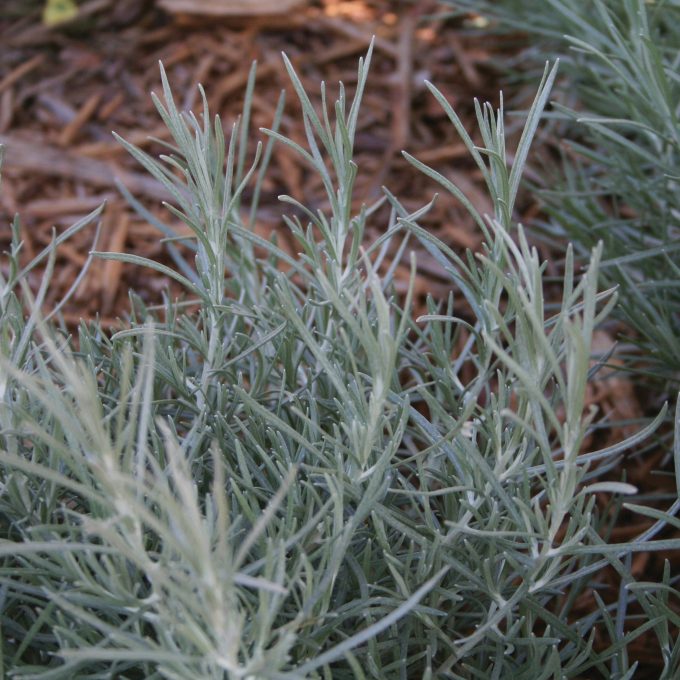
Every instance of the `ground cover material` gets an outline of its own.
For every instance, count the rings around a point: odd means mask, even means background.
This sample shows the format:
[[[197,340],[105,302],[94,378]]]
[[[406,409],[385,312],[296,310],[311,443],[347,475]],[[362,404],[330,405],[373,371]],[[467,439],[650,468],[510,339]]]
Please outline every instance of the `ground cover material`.
[[[217,22],[194,16],[166,14],[151,3],[84,3],[78,21],[50,30],[40,24],[38,10],[15,17],[6,11],[0,27],[3,38],[0,129],[0,141],[8,146],[1,207],[5,223],[19,210],[25,224],[26,258],[48,243],[53,223],[60,229],[104,199],[108,201],[103,235],[110,249],[130,248],[154,257],[162,256],[153,230],[120,200],[116,177],[153,211],[165,196],[157,182],[146,176],[111,135],[112,130],[149,150],[161,150],[150,138],[167,136],[148,95],[159,88],[158,60],[163,61],[174,89],[182,94],[186,108],[197,104],[196,84],[204,84],[211,108],[229,125],[240,110],[251,62],[258,60],[258,77],[251,124],[255,128],[270,125],[281,88],[289,94],[282,131],[298,141],[305,136],[279,54],[285,50],[313,92],[318,81],[343,81],[350,89],[356,78],[356,59],[376,33],[376,52],[356,150],[363,178],[358,194],[364,200],[376,199],[383,184],[413,207],[432,194],[433,186],[400,157],[404,147],[425,162],[432,163],[476,197],[482,211],[489,208],[474,182],[478,179],[462,145],[423,84],[424,79],[435,81],[445,94],[471,116],[473,96],[497,100],[496,82],[489,74],[489,48],[466,43],[450,22],[423,20],[437,5],[420,2],[411,9],[398,2],[315,2],[283,16],[226,17]],[[99,312],[109,324],[128,307],[127,292],[132,286],[149,302],[158,301],[163,281],[152,281],[133,269],[98,263],[80,288],[75,304],[67,312],[67,321]],[[290,150],[276,147],[270,183],[265,189],[265,210],[260,228],[265,232],[280,226],[276,196],[284,192],[312,206],[321,201],[321,185]],[[464,211],[451,200],[442,196],[430,220],[433,230],[456,248],[474,247],[478,238]],[[51,299],[56,299],[83,263],[90,235],[65,251]],[[419,292],[445,293],[437,265],[423,253],[420,262],[432,278]],[[6,246],[8,230],[1,234]]]

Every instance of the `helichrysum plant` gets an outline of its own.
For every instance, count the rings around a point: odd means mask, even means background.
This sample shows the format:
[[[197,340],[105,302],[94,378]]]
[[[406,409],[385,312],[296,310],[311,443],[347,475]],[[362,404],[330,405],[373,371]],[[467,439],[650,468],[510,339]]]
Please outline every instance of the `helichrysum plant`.
[[[552,312],[544,293],[545,266],[513,218],[513,208],[531,141],[555,76],[555,67],[544,72],[518,148],[506,151],[502,107],[476,106],[482,145],[477,147],[440,91],[430,85],[484,176],[495,214],[480,216],[458,187],[408,154],[408,160],[468,206],[484,237],[481,252],[460,257],[420,226],[429,204],[411,213],[386,189],[391,216],[377,242],[364,242],[365,225],[380,214],[373,205],[354,212],[354,142],[371,53],[359,64],[357,91],[329,106],[322,87],[319,113],[287,60],[286,66],[302,106],[307,142],[303,148],[278,132],[284,100],[251,159],[248,94],[243,115],[226,136],[219,118],[210,118],[205,97],[201,116],[179,112],[164,72],[162,97],[153,99],[174,141],[159,159],[122,142],[174,197],[167,210],[189,229],[180,233],[134,204],[161,230],[175,267],[135,256],[98,253],[167,274],[184,288],[184,298],[149,309],[135,299],[128,328],[110,335],[95,322],[82,323],[74,339],[42,304],[60,241],[98,220],[99,210],[59,237],[33,262],[22,269],[19,222],[0,278],[0,584],[1,671],[8,677],[43,678],[301,679],[306,678],[632,678],[637,665],[627,648],[639,635],[653,630],[666,680],[680,674],[673,581],[667,569],[662,583],[637,583],[629,562],[635,551],[678,549],[678,542],[657,537],[680,503],[664,512],[636,503],[634,486],[604,476],[630,447],[650,435],[665,413],[631,439],[601,451],[584,450],[584,439],[598,415],[585,409],[592,331],[617,302],[615,292],[597,288],[602,246],[594,246],[587,269],[577,272],[568,249],[560,308]],[[322,178],[330,208],[316,211],[283,196],[283,220],[300,244],[295,258],[252,231],[261,185],[274,143],[291,146]],[[449,274],[458,297],[430,303],[428,313],[414,319],[411,294],[395,293],[394,267],[384,262],[392,245],[400,258],[417,239]],[[654,519],[651,527],[628,544],[608,543],[605,535],[626,496],[628,508]],[[622,584],[616,593],[599,586],[603,569],[614,569]],[[37,294],[27,288],[27,273],[40,264],[46,271]],[[574,607],[589,592],[597,605],[584,617]],[[474,322],[460,319],[460,309],[473,310]],[[297,217],[285,216],[286,203],[295,205]]]
[[[569,143],[559,173],[549,169],[544,175],[551,178],[541,193],[548,217],[540,226],[547,236],[571,239],[577,254],[584,257],[597,242],[603,241],[602,281],[607,285],[619,285],[621,303],[615,313],[634,329],[637,348],[631,355],[636,370],[648,373],[676,395],[680,384],[680,194],[678,181],[680,176],[680,4],[671,0],[527,0],[441,0],[459,10],[471,10],[487,21],[485,31],[519,32],[528,36],[526,48],[512,66],[512,74],[540,69],[545,59],[560,56],[562,81],[552,116],[563,121],[557,131]]]

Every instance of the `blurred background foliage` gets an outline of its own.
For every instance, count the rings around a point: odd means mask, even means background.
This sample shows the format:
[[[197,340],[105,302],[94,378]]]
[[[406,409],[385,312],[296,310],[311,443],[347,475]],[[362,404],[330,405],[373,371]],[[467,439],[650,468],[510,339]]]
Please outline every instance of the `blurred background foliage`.
[[[78,13],[78,8],[74,0],[47,0],[43,12],[43,22],[49,26],[56,25],[70,20],[76,17]]]
[[[619,316],[634,330],[625,346],[629,367],[662,384],[661,398],[677,390],[680,380],[680,193],[678,183],[680,179],[680,3],[675,1],[597,0],[576,3],[554,0],[444,0],[458,12],[475,12],[478,19],[468,22],[471,30],[484,35],[494,32],[525,44],[517,58],[500,65],[509,80],[533,79],[546,60],[560,57],[561,65],[550,116],[554,123],[543,136],[550,143],[534,181],[543,205],[545,218],[534,220],[533,228],[553,243],[569,239],[583,256],[601,239],[605,245],[602,275],[606,283],[620,286]]]

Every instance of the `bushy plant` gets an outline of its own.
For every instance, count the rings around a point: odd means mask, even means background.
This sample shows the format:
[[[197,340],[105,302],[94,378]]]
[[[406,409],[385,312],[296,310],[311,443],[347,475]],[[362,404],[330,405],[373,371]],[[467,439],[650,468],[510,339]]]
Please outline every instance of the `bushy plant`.
[[[546,58],[561,58],[561,78],[552,117],[562,122],[555,131],[562,139],[563,162],[558,174],[553,156],[539,174],[549,178],[541,194],[548,219],[537,225],[549,237],[571,240],[577,253],[584,257],[597,242],[603,241],[603,260],[600,271],[605,285],[619,285],[621,303],[615,313],[637,332],[629,339],[639,348],[630,355],[630,367],[650,375],[676,394],[680,381],[680,203],[680,81],[678,74],[680,39],[680,4],[667,0],[588,0],[580,3],[563,0],[441,0],[461,11],[473,11],[487,21],[483,33],[508,32],[527,36],[526,47],[509,69],[513,77],[539,69]]]
[[[655,520],[654,526],[627,544],[606,542],[607,531],[631,485],[603,478],[629,447],[649,436],[665,413],[631,439],[604,450],[585,453],[582,445],[596,414],[585,410],[592,331],[616,303],[614,291],[597,289],[602,247],[594,247],[586,273],[577,275],[568,249],[560,308],[552,314],[544,297],[545,266],[511,217],[523,169],[556,69],[546,69],[518,147],[511,156],[505,149],[503,111],[476,106],[483,147],[475,145],[446,99],[430,85],[484,176],[495,212],[483,217],[448,179],[408,156],[413,163],[467,205],[484,236],[484,248],[461,259],[418,224],[430,205],[411,213],[386,190],[391,216],[377,242],[364,244],[365,224],[379,214],[374,205],[353,213],[354,140],[371,52],[359,67],[357,93],[328,107],[323,87],[319,114],[289,63],[285,62],[303,109],[306,149],[277,132],[283,104],[248,166],[249,104],[226,140],[221,121],[210,117],[204,96],[201,117],[179,112],[164,73],[162,97],[154,100],[175,142],[160,159],[122,142],[174,197],[167,210],[189,228],[189,237],[149,215],[168,243],[175,269],[133,255],[95,254],[151,268],[181,284],[186,298],[147,309],[135,298],[128,328],[110,335],[95,322],[83,322],[74,341],[59,323],[59,309],[43,313],[42,303],[60,241],[99,219],[98,210],[62,235],[33,262],[21,269],[19,222],[0,279],[0,555],[2,671],[10,678],[508,678],[632,678],[637,663],[627,655],[629,643],[653,629],[667,680],[680,674],[673,584],[668,570],[661,584],[635,582],[629,560],[635,551],[676,549],[680,542],[656,537],[680,507],[678,501],[666,512],[631,503],[626,506]],[[284,196],[304,218],[282,217],[301,247],[297,258],[252,231],[260,189],[274,142],[291,146],[322,177],[330,209],[314,211]],[[428,314],[413,319],[411,292],[401,299],[394,289],[394,267],[414,237],[439,261],[476,317],[473,325],[457,317],[457,300],[431,301]],[[617,571],[622,586],[615,594],[599,587],[604,568]],[[26,274],[45,263],[41,289],[32,297]],[[581,618],[574,605],[589,592],[599,606]],[[384,267],[386,252],[398,244],[395,265]]]

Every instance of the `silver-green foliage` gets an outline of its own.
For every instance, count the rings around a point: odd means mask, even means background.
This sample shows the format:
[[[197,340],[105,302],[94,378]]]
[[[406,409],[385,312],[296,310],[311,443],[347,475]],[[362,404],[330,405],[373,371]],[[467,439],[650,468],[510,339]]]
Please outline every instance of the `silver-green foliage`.
[[[637,370],[644,369],[676,391],[680,380],[680,126],[680,4],[675,0],[440,0],[459,10],[472,10],[492,21],[484,30],[528,34],[527,46],[509,69],[514,77],[520,72],[540,70],[545,59],[561,58],[562,82],[552,116],[563,122],[554,131],[569,140],[570,151],[558,172],[548,167],[543,175],[550,178],[541,193],[550,220],[540,226],[547,235],[570,239],[582,257],[599,241],[603,242],[602,276],[607,285],[619,284],[622,303],[616,312],[637,331],[639,348],[634,357]]]
[[[616,301],[612,291],[598,292],[599,245],[585,273],[577,276],[569,249],[560,310],[550,314],[544,296],[545,266],[512,219],[512,208],[530,143],[556,71],[546,70],[518,149],[506,154],[502,111],[476,107],[484,147],[475,146],[443,95],[430,85],[486,179],[495,214],[484,218],[470,207],[485,239],[481,252],[460,258],[418,224],[429,205],[411,214],[386,190],[391,216],[379,240],[363,245],[365,225],[377,206],[353,212],[354,139],[370,54],[360,63],[357,92],[350,104],[342,88],[334,107],[328,107],[323,88],[319,115],[289,63],[285,62],[303,109],[307,149],[279,134],[282,99],[266,141],[247,170],[248,107],[225,141],[220,119],[199,118],[179,112],[163,72],[163,98],[154,100],[175,142],[159,160],[123,141],[124,145],[175,198],[168,210],[191,230],[181,238],[196,260],[177,247],[178,234],[136,204],[165,236],[176,269],[130,255],[97,254],[151,267],[179,281],[187,298],[151,310],[136,302],[128,329],[110,336],[94,322],[81,324],[76,343],[40,311],[59,239],[41,257],[48,260],[42,287],[33,300],[21,267],[18,222],[0,281],[0,620],[2,673],[11,678],[507,678],[633,677],[627,644],[650,628],[656,633],[668,680],[680,671],[670,575],[661,584],[635,583],[629,561],[635,551],[679,548],[677,540],[652,540],[676,513],[629,506],[657,520],[652,528],[629,544],[607,544],[603,537],[630,484],[600,479],[632,445],[650,435],[664,414],[631,440],[605,450],[585,453],[582,444],[596,414],[585,409],[592,331]],[[274,142],[291,145],[322,178],[330,208],[315,212],[282,196],[298,215],[283,218],[300,245],[295,258],[252,230],[262,181]],[[411,238],[419,239],[444,268],[477,317],[472,325],[457,317],[453,297],[413,320],[410,292],[401,300],[393,290],[394,265],[383,267],[390,246],[401,256]],[[620,593],[603,592],[598,610],[582,619],[572,616],[573,605],[606,566],[619,571]],[[468,205],[466,197],[444,177],[408,156],[415,165]],[[614,498],[604,513],[595,503],[596,491]],[[645,617],[629,619],[633,600]],[[595,630],[609,643],[593,649]],[[96,211],[68,234],[98,219]]]

